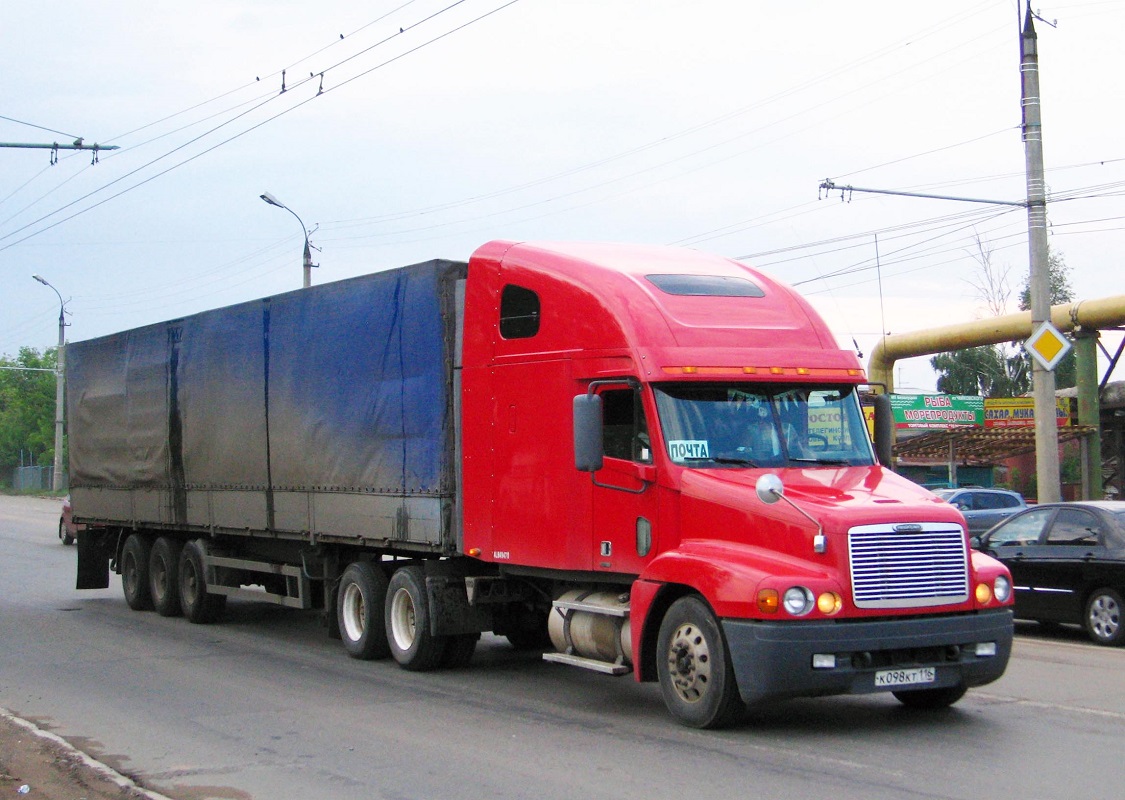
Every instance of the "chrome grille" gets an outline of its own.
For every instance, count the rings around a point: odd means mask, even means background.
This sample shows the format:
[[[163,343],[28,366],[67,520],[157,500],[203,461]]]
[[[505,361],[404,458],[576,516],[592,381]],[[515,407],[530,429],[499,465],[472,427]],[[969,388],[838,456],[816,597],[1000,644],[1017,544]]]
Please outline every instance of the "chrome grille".
[[[848,538],[853,598],[858,608],[901,608],[962,603],[969,597],[968,554],[961,527],[935,523],[908,526],[916,530],[902,533],[887,525],[862,526],[849,530]]]

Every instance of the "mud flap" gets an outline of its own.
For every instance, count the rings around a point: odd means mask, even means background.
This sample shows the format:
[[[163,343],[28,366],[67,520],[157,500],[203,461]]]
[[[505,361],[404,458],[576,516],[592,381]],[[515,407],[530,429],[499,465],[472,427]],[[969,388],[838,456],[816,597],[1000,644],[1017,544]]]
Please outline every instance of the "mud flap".
[[[76,589],[102,589],[109,587],[109,554],[107,544],[109,537],[103,532],[99,531],[79,530],[77,536],[77,582]]]

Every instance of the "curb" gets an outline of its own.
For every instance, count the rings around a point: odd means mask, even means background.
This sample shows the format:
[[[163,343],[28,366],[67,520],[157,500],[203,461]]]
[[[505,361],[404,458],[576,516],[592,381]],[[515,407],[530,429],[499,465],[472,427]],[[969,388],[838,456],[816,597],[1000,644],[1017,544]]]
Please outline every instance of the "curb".
[[[76,748],[60,736],[40,728],[30,721],[20,718],[4,708],[0,707],[0,716],[36,736],[62,748],[83,765],[93,770],[122,789],[130,791],[148,800],[175,800],[167,796],[139,785],[133,780]]]

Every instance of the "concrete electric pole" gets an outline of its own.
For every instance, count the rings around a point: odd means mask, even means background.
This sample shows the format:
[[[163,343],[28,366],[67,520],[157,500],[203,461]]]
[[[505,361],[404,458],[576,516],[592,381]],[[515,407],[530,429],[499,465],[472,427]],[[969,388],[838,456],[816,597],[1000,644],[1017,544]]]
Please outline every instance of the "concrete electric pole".
[[[1045,322],[1050,323],[1049,249],[1047,235],[1046,193],[1043,160],[1043,148],[1036,34],[1029,0],[1021,38],[1021,65],[1022,133],[1025,151],[1030,267],[1029,281],[1032,327],[1034,332]],[[1037,502],[1058,502],[1061,498],[1054,372],[1032,357],[1032,385],[1034,401],[1037,487]]]
[[[56,400],[54,453],[52,490],[56,492],[62,491],[63,485],[63,442],[65,398],[65,302],[56,288],[40,275],[36,274],[32,278],[55,291],[60,303],[56,375]]]

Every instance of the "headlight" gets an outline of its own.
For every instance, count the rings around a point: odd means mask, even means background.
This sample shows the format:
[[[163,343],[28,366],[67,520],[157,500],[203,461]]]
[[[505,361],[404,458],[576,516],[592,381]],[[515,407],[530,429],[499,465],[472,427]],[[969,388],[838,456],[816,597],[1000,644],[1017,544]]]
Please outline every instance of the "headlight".
[[[808,613],[812,609],[814,602],[814,598],[812,593],[807,587],[790,587],[785,593],[783,597],[783,605],[788,614],[795,616],[802,616]]]
[[[1002,575],[997,577],[994,583],[994,594],[998,602],[1003,603],[1007,602],[1011,595],[1011,584],[1009,579]]]
[[[842,608],[842,599],[840,595],[834,592],[825,592],[817,597],[817,607],[820,612],[826,615],[833,615],[839,612]]]

